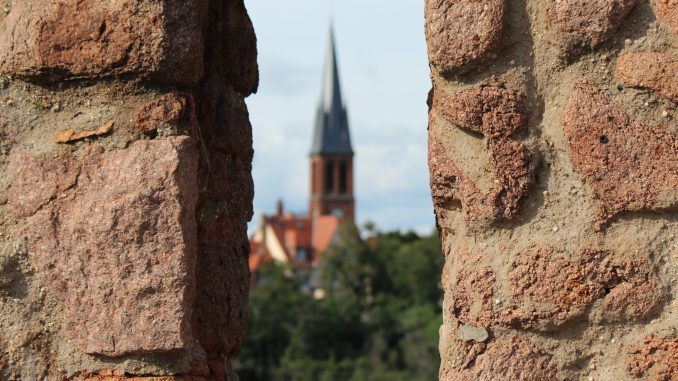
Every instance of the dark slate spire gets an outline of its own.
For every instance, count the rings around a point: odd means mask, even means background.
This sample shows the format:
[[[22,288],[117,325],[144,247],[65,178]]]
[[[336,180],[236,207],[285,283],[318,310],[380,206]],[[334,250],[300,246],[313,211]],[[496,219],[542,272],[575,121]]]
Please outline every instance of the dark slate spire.
[[[328,154],[353,155],[351,143],[346,109],[342,99],[339,78],[334,40],[333,27],[330,27],[329,43],[324,72],[321,98],[317,113],[313,139],[311,150],[311,155],[322,154]]]

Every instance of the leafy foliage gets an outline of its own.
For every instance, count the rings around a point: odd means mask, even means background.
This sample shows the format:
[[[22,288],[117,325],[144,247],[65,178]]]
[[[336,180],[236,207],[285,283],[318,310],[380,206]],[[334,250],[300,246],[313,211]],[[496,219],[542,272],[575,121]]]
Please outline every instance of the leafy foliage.
[[[372,225],[367,228],[373,236],[363,241],[354,224],[344,224],[335,241],[323,255],[322,265],[311,278],[315,286],[325,290],[325,297],[317,301],[311,293],[301,291],[309,275],[278,264],[270,264],[261,270],[259,284],[253,291],[250,302],[250,320],[248,337],[234,363],[241,380],[246,381],[382,381],[437,380],[439,361],[437,346],[441,318],[439,282],[443,261],[437,234],[421,237],[414,233],[378,232]]]

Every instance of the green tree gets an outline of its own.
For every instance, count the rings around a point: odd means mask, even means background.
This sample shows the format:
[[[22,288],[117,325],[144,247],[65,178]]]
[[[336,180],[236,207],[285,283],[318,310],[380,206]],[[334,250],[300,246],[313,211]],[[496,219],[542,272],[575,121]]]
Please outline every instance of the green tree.
[[[319,286],[326,290],[331,298],[346,301],[350,298],[354,298],[364,301],[370,291],[368,284],[372,269],[370,261],[373,257],[368,247],[360,237],[360,232],[352,222],[346,222],[340,226],[339,230],[332,243],[324,253],[319,271],[321,276]]]
[[[307,302],[308,297],[300,292],[301,282],[295,277],[291,275],[291,267],[271,263],[266,265],[260,270],[258,286],[251,292],[248,331],[247,338],[240,351],[235,366],[239,367],[239,372],[243,380],[272,380],[273,370],[277,368],[282,357],[290,343],[290,333],[297,324],[300,312]]]
[[[251,296],[250,333],[234,364],[242,381],[331,381],[335,380],[364,381],[432,380],[437,378],[439,359],[437,347],[441,318],[439,277],[444,263],[436,234],[421,237],[412,232],[379,232],[375,226],[368,226],[370,237],[363,240],[358,229],[352,224],[344,224],[323,257],[322,265],[313,276],[313,285],[325,289],[325,297],[318,301],[311,294],[302,292],[302,281],[308,274],[293,274],[290,268],[277,265],[267,266],[261,274],[260,281]]]

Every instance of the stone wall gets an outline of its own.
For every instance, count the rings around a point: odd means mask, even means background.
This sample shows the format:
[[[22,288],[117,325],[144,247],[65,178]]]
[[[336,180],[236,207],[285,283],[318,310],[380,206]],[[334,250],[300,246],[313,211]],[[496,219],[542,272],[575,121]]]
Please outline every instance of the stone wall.
[[[425,0],[425,27],[433,87],[429,96],[429,162],[433,203],[446,259],[443,281],[445,291],[444,316],[440,342],[441,380],[674,380],[678,378],[678,246],[678,127],[676,109],[678,90],[678,3],[673,0]]]
[[[117,0],[101,2],[76,0],[0,0],[0,245],[0,380],[234,380],[228,361],[245,336],[247,316],[248,275],[246,223],[251,219],[253,190],[251,174],[252,136],[244,98],[257,89],[256,37],[242,0]]]

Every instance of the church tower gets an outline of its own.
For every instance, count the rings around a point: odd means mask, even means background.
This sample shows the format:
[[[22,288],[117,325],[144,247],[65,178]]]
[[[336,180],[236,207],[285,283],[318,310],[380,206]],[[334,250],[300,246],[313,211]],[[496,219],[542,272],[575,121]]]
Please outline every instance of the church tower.
[[[330,26],[329,43],[322,81],[322,91],[317,111],[310,153],[311,181],[309,207],[308,214],[296,214],[284,211],[282,201],[278,205],[277,212],[272,215],[263,215],[261,224],[251,238],[249,264],[252,277],[252,286],[256,285],[258,272],[264,262],[273,261],[291,264],[294,268],[305,271],[315,268],[321,263],[323,254],[332,243],[337,235],[343,221],[355,221],[355,210],[353,164],[354,154],[351,143],[346,107],[342,98],[337,62],[333,28]]]
[[[346,107],[342,100],[334,38],[333,28],[330,27],[329,42],[323,77],[321,100],[317,112],[310,157],[311,167],[311,192],[309,213],[312,219],[324,215],[334,215],[341,218],[355,219],[355,203],[353,191],[353,158],[354,154],[351,143]]]

